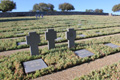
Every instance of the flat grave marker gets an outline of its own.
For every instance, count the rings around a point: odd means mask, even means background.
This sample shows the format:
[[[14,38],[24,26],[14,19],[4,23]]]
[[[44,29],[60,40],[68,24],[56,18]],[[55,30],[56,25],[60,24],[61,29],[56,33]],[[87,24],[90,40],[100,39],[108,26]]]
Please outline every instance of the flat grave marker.
[[[23,45],[27,44],[27,42],[17,42],[17,45]]]
[[[120,47],[120,46],[110,43],[106,43],[108,44],[103,44],[105,45],[113,48],[117,48]]]
[[[81,25],[83,24],[79,24],[77,25]]]
[[[55,47],[55,40],[57,37],[57,32],[53,30],[55,29],[48,29],[46,33],[45,31],[45,40],[48,40],[48,49],[56,48]]]
[[[35,71],[38,70],[42,69],[47,68],[47,66],[42,59],[37,59],[35,60],[34,60],[23,62],[23,66],[25,71],[25,73],[30,73]]]
[[[24,35],[24,33],[18,33],[15,35]]]
[[[54,40],[56,41],[63,40],[61,39],[63,38],[59,37],[56,39]]]
[[[96,32],[96,34],[101,34],[101,32]]]
[[[86,37],[86,35],[82,34],[78,35],[81,37]]]
[[[95,54],[85,49],[81,49],[83,50],[79,50],[75,51],[75,54],[80,57],[82,58],[87,57],[94,55]]]
[[[39,35],[35,32],[30,32],[28,36],[26,36],[27,44],[30,45],[31,55],[31,56],[34,55],[39,55],[39,52],[38,45],[40,42],[40,35]]]

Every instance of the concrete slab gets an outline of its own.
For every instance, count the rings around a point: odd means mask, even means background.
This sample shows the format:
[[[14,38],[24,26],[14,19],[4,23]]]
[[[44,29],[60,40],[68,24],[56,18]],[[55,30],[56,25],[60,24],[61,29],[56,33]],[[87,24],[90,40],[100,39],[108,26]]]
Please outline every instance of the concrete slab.
[[[101,32],[96,32],[96,34],[101,34]]]
[[[56,41],[63,40],[61,39],[63,38],[59,37],[56,39],[54,40]]]
[[[23,66],[24,66],[25,73],[30,73],[35,71],[38,70],[42,69],[47,68],[47,66],[42,59],[37,59],[35,60],[34,60],[23,62]]]
[[[86,35],[82,34],[78,35],[81,37],[86,37]]]
[[[18,33],[15,35],[24,35],[24,33]]]
[[[95,54],[85,49],[81,49],[83,50],[79,50],[75,51],[75,54],[80,57],[82,58],[87,57],[94,55]]]
[[[108,43],[104,45],[114,48],[116,48],[120,47],[120,46],[110,43]]]
[[[17,45],[23,45],[27,44],[27,42],[18,42]]]

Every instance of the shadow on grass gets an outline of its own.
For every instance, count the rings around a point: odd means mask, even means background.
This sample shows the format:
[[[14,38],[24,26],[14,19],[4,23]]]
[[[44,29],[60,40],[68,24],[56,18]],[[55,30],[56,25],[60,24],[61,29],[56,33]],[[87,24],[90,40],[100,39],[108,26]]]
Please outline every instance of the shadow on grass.
[[[39,20],[35,18],[20,18],[18,19],[6,19],[0,20],[0,22],[4,22],[15,21],[19,21],[32,20]]]

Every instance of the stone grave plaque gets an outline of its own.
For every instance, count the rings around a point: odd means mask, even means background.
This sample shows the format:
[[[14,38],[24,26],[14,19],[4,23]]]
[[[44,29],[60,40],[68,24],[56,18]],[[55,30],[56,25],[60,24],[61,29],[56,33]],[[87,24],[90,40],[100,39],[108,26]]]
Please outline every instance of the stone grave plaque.
[[[102,34],[100,32],[96,32],[96,34]]]
[[[79,24],[77,25],[81,25],[83,24]]]
[[[87,35],[82,34],[78,35],[81,37],[85,37]]]
[[[114,48],[116,48],[120,47],[120,46],[110,43],[108,43],[104,45]]]
[[[25,73],[30,73],[35,71],[38,70],[45,68],[47,68],[47,66],[42,59],[36,59],[38,60],[34,60],[23,62],[23,66],[25,71]]]
[[[24,33],[18,33],[15,35],[24,35]]]
[[[87,57],[94,55],[93,53],[85,49],[81,49],[83,50],[79,50],[75,51],[75,54],[78,56],[82,58]]]
[[[27,42],[17,42],[17,45],[23,45],[27,44]]]
[[[61,39],[63,38],[59,37],[56,39],[54,40],[56,41],[63,40]]]

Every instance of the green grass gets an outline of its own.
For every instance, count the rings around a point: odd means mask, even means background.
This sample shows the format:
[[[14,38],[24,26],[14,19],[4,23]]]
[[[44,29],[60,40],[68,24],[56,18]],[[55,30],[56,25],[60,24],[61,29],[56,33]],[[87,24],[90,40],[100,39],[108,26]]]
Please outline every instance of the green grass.
[[[25,36],[28,35],[29,32],[35,31],[39,34],[41,35],[41,43],[38,45],[46,45],[47,43],[47,41],[45,39],[45,31],[49,28],[54,28],[58,33],[57,32],[57,37],[61,37],[64,39],[56,42],[63,42],[67,41],[65,37],[65,33],[67,30],[67,28],[73,28],[77,31],[77,39],[89,38],[98,36],[114,34],[120,33],[120,29],[119,27],[120,23],[119,20],[119,16],[115,17],[117,16],[112,17],[108,16],[100,16],[80,15],[70,15],[68,16],[46,16],[42,19],[37,19],[34,17],[20,17],[4,18],[0,18],[0,38],[10,38],[17,37],[17,39],[10,39],[0,40],[0,52],[3,51],[19,49],[23,48],[27,48],[29,46],[27,45],[21,45],[19,46],[15,43],[19,42],[26,41]],[[82,37],[78,36],[79,34],[83,34],[87,36],[86,37]],[[21,35],[15,35],[19,33],[25,33]],[[101,32],[101,34],[96,34],[96,32]],[[83,25],[78,25],[78,24],[82,24]],[[83,29],[78,29],[81,28]]]
[[[114,37],[110,37],[98,39],[94,39],[87,41],[82,41],[78,42],[75,44],[75,48],[68,49],[66,44],[60,45],[56,45],[56,48],[50,50],[49,51],[47,47],[40,49],[39,50],[40,55],[36,56],[30,56],[30,52],[28,51],[20,52],[13,54],[9,56],[0,56],[0,80],[14,80],[19,79],[17,80],[25,79],[23,80],[29,79],[33,79],[37,77],[52,73],[71,67],[78,65],[80,65],[86,62],[90,61],[118,52],[120,52],[120,48],[113,49],[113,48],[104,45],[104,43],[108,43],[110,42],[117,45],[120,45],[120,36],[112,36]],[[0,40],[0,52],[3,51],[11,50],[29,47],[28,45],[17,46],[16,42],[20,42],[25,41],[25,36],[28,35],[28,32],[35,31],[39,34],[41,35],[41,43],[38,45],[46,45],[48,41],[45,41],[45,36],[44,31],[49,28],[54,28],[58,33],[57,32],[57,37],[61,37],[64,39],[58,42],[62,42],[66,41],[65,36],[65,30],[62,31],[62,29],[73,28],[78,31],[77,32],[77,38],[75,39],[82,39],[82,37],[79,37],[78,34],[82,34],[86,35],[85,39],[86,38],[98,36],[120,33],[119,27],[120,23],[120,17],[118,16],[112,16],[114,17],[107,16],[103,16],[77,15],[71,15],[67,16],[46,16],[42,19],[35,19],[35,17],[20,17],[4,18],[0,18],[0,38],[13,37],[17,37],[16,33],[25,33],[22,36],[15,39],[8,39]],[[23,65],[22,67],[22,62],[36,59],[40,59],[38,58],[42,58],[48,66],[48,68],[36,71],[36,72],[28,74],[24,74]],[[75,55],[74,52],[75,50],[86,49],[94,53],[96,55],[90,56],[92,57],[81,58]],[[99,31],[102,34],[94,34]],[[78,24],[82,24],[83,25],[78,25]],[[78,28],[82,28],[83,29],[78,29]]]
[[[120,36],[116,36],[112,37],[104,38],[97,40],[99,39],[95,39],[88,41],[81,41],[77,43],[75,48],[69,49],[67,48],[67,44],[61,45],[57,45],[56,48],[50,50],[49,51],[47,47],[40,49],[39,50],[40,55],[34,56],[30,56],[30,52],[28,51],[23,52],[19,52],[15,54],[13,54],[8,57],[0,57],[0,78],[5,80],[7,79],[11,80],[11,79],[15,80],[16,79],[29,79],[34,78],[45,75],[46,74],[55,72],[61,70],[77,65],[81,65],[83,63],[97,59],[101,57],[102,57],[118,52],[120,52],[120,49],[118,48],[114,49],[110,47],[104,45],[104,43],[106,43],[110,42],[115,44],[120,45],[120,38],[118,41],[118,39]],[[33,60],[36,59],[40,59],[38,58],[42,58],[48,66],[49,67],[41,70],[39,70],[34,73],[29,74],[25,75],[23,71],[23,67],[21,63],[25,61]],[[94,53],[96,55],[90,56],[92,57],[81,58],[75,55],[74,52],[75,50],[79,50],[82,49],[86,49]]]
[[[76,38],[77,40],[85,38],[89,38],[94,37],[107,35],[120,33],[120,27],[113,27],[115,28],[111,28],[99,29],[100,30],[96,29],[92,30],[81,31],[77,31],[77,37]],[[0,52],[3,51],[12,50],[17,49],[26,48],[29,46],[27,45],[19,45],[18,47],[17,42],[25,42],[26,41],[25,37],[21,37],[21,38],[14,39],[10,39],[0,40]],[[68,40],[65,38],[65,32],[63,33],[57,33],[57,37],[62,37],[63,40],[57,41],[56,40],[56,44],[58,42],[64,42]],[[47,41],[45,39],[45,35],[41,35],[40,40],[41,38],[41,43],[38,45],[42,46],[40,45],[46,45],[47,43]],[[87,35],[85,37],[81,37],[78,35],[82,34]],[[96,32],[100,32],[102,34],[96,34]]]
[[[76,28],[82,27],[82,29],[91,29],[111,27],[118,26],[120,25],[119,21],[119,17],[115,17],[103,16],[88,16],[90,15],[85,16],[79,15],[81,16],[77,15],[72,15],[74,16],[68,15],[70,16],[46,16],[42,19],[35,19],[35,17],[21,17],[5,18],[0,18],[0,38],[13,37],[17,37],[16,33],[22,33],[20,32],[24,33],[24,34],[20,36],[24,36],[28,34],[28,32],[33,31],[35,31],[39,33],[39,34],[43,34],[45,30],[49,28],[53,28],[57,31],[60,32],[63,30],[61,29],[72,28],[78,29]],[[83,25],[78,25],[78,24],[82,24]]]

